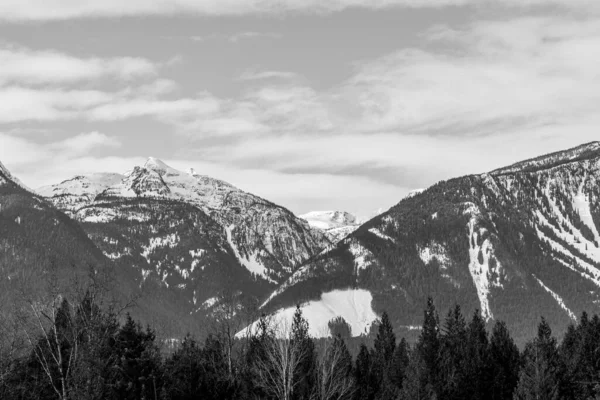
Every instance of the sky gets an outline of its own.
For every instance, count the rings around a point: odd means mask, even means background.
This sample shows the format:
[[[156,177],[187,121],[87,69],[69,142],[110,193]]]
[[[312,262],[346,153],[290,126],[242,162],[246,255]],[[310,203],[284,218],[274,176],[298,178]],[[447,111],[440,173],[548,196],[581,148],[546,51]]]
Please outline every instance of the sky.
[[[484,172],[525,159],[600,139],[600,0],[152,0],[0,0],[0,161],[29,187],[35,188],[92,172],[126,172],[152,155],[181,170],[194,168],[197,172],[222,179],[301,214],[313,210],[347,210],[363,217],[394,205],[409,192],[457,176]]]

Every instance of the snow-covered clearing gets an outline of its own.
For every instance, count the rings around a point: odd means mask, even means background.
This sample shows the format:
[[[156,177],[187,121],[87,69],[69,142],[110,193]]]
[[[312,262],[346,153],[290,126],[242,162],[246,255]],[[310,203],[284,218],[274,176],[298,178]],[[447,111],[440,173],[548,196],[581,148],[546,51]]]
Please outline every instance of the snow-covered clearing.
[[[304,317],[309,324],[309,334],[314,338],[330,337],[328,322],[333,319],[340,316],[351,326],[353,336],[358,336],[369,331],[372,324],[378,317],[371,307],[372,295],[368,290],[358,289],[350,289],[346,290],[337,290],[321,294],[320,300],[311,301],[300,306]],[[286,332],[291,326],[296,307],[289,307],[276,312],[271,318],[276,330],[280,332]],[[257,328],[257,321],[250,328],[252,332]],[[246,332],[246,328],[237,335],[242,337]]]

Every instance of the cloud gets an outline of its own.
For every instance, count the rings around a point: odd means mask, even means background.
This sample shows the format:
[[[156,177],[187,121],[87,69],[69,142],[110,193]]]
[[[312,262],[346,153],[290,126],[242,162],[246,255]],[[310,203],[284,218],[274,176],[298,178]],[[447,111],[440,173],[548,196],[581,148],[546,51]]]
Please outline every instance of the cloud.
[[[7,46],[0,49],[0,85],[13,83],[36,84],[66,84],[84,81],[96,80],[106,77],[116,78],[122,80],[129,80],[135,78],[152,76],[157,74],[157,65],[145,59],[130,57],[104,58],[80,58],[55,51],[37,51],[21,47]]]
[[[60,154],[66,154],[70,157],[85,155],[98,148],[103,147],[108,147],[115,148],[121,145],[120,141],[114,137],[110,137],[105,134],[97,132],[90,132],[88,133],[82,133],[59,142],[56,142],[49,145],[49,148],[56,151]]]
[[[83,156],[89,156],[100,150],[115,148],[121,145],[118,139],[99,132],[81,133],[58,141],[47,143],[42,143],[11,134],[0,132],[0,142],[4,145],[0,146],[0,160],[12,169],[16,175],[27,170],[26,174],[37,174],[41,177],[30,180],[35,184],[51,176],[52,172],[59,170],[76,158]],[[77,173],[74,167],[73,174]]]
[[[92,120],[114,121],[146,116],[154,116],[164,120],[173,121],[179,118],[184,118],[190,114],[196,117],[200,117],[209,113],[218,111],[219,106],[219,102],[210,96],[206,95],[195,99],[184,99],[168,100],[137,98],[125,98],[119,101],[109,103],[101,105],[90,110],[86,113],[86,117]]]
[[[0,88],[0,123],[11,123],[25,121],[52,121],[76,118],[82,110],[111,101],[114,97],[109,93],[93,90],[35,89],[14,86]]]
[[[287,80],[296,79],[300,76],[294,72],[278,71],[247,71],[240,75],[238,79],[242,81],[266,80],[277,79]]]
[[[243,40],[250,39],[263,38],[278,39],[282,37],[281,34],[270,32],[258,32],[251,31],[247,32],[243,32],[232,35],[227,39],[234,44]]]
[[[13,21],[61,20],[75,18],[98,17],[113,17],[147,15],[186,15],[193,14],[211,16],[265,15],[286,13],[323,14],[358,8],[367,9],[384,9],[396,7],[425,8],[435,8],[473,5],[479,7],[483,5],[494,6],[500,4],[513,7],[552,6],[561,6],[584,10],[600,10],[598,2],[587,0],[332,0],[328,1],[316,0],[287,0],[275,1],[253,0],[161,0],[157,1],[135,0],[122,1],[114,0],[75,2],[62,0],[4,0],[0,5],[0,20]]]

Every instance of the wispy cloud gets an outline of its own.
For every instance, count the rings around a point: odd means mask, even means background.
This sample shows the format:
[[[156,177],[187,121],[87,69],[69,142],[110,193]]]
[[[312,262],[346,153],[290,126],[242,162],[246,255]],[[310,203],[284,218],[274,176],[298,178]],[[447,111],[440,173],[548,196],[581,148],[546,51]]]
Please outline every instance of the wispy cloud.
[[[214,33],[206,35],[197,35],[189,36],[188,38],[193,41],[198,42],[206,42],[212,40],[225,40],[231,43],[237,43],[245,40],[256,39],[278,39],[283,38],[281,34],[274,32],[267,32],[247,31],[243,31],[245,32],[240,32],[228,34],[222,33]]]
[[[276,33],[272,32],[257,32],[251,31],[247,32],[243,32],[232,35],[227,39],[234,44],[243,40],[252,39],[262,38],[277,39],[281,38],[281,34]]]
[[[285,80],[296,79],[300,76],[294,72],[280,71],[246,71],[240,75],[238,79],[242,81],[266,80],[275,79],[280,79]]]
[[[72,2],[61,0],[46,0],[42,1],[30,0],[4,0],[0,5],[0,19],[11,21],[56,20],[87,17],[116,17],[120,16],[193,14],[213,16],[230,16],[252,14],[311,13],[331,13],[353,8],[374,9],[383,9],[395,7],[430,8],[461,6],[504,5],[513,7],[558,6],[574,7],[584,10],[600,10],[599,2],[587,0],[332,0],[328,1],[316,0],[288,0],[274,1],[252,0],[164,0],[160,1],[130,0],[126,2],[115,0]]]
[[[37,51],[21,47],[9,46],[0,49],[0,85],[8,83],[19,82],[31,84],[64,84],[99,79],[107,77],[122,80],[129,80],[135,78],[152,76],[157,74],[158,66],[150,61],[141,58],[127,57],[103,58],[80,58],[55,51]]]

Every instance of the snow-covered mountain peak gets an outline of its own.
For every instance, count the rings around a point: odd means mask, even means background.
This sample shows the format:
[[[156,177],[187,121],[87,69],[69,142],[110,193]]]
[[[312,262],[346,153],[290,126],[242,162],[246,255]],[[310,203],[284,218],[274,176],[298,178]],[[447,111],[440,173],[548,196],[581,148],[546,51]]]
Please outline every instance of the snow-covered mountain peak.
[[[167,173],[172,174],[180,174],[181,172],[171,167],[161,160],[157,158],[153,157],[149,157],[144,165],[144,168],[154,171],[161,175],[163,175]]]
[[[319,229],[327,229],[338,228],[344,226],[356,224],[356,216],[350,213],[343,211],[314,211],[298,216],[307,221],[311,227]]]
[[[297,266],[322,250],[329,242],[323,233],[312,230],[289,211],[255,195],[246,192],[228,183],[197,173],[193,170],[181,171],[171,167],[159,159],[151,157],[141,166],[136,166],[126,175],[117,175],[112,179],[98,179],[90,177],[77,177],[54,186],[40,190],[41,194],[75,219],[89,223],[111,223],[116,220],[130,218],[123,210],[132,199],[142,204],[146,201],[160,204],[170,210],[178,210],[190,206],[202,212],[222,228],[221,234],[227,240],[225,246],[231,249],[231,255],[235,255],[240,264],[263,281],[271,284],[287,277]],[[147,212],[135,216],[135,221],[147,221],[151,218]]]
[[[308,223],[311,228],[324,232],[325,234],[332,243],[336,243],[357,229],[360,224],[355,215],[344,211],[313,211],[300,216],[298,217],[308,222]]]

